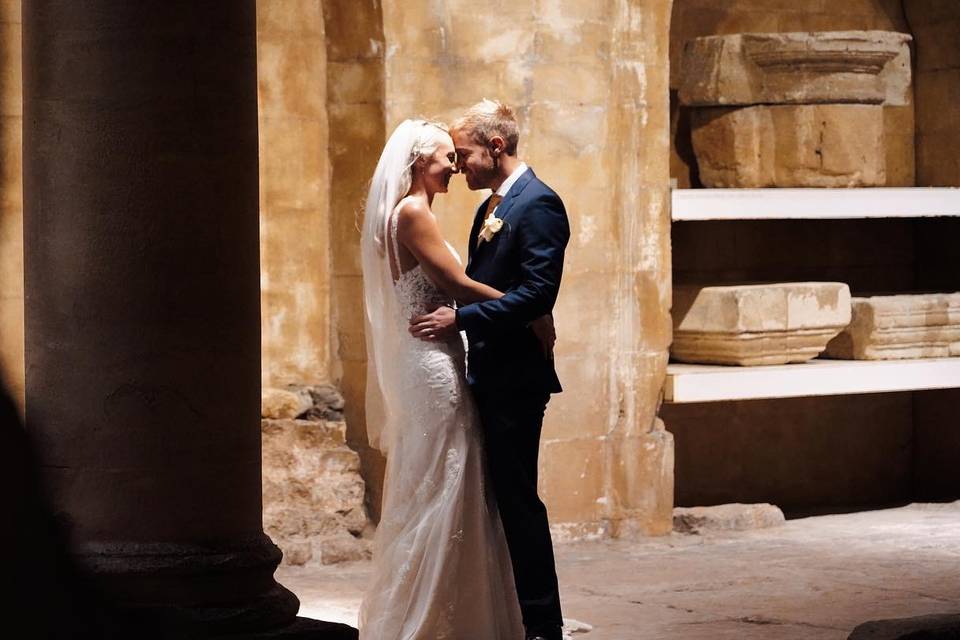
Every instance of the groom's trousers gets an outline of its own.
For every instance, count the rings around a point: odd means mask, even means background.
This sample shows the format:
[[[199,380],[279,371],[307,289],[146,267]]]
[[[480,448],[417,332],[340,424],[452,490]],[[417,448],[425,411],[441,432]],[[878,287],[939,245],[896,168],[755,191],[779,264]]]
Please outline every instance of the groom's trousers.
[[[487,463],[510,553],[524,624],[529,632],[538,632],[549,638],[559,631],[562,619],[554,556],[546,509],[537,492],[539,442],[546,405],[550,397],[548,393],[501,389],[494,392],[476,391],[477,403],[484,432]]]

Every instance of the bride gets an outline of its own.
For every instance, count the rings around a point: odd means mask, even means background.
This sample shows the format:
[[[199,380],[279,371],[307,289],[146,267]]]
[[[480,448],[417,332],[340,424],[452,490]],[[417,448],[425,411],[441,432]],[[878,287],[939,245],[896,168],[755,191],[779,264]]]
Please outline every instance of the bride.
[[[492,491],[486,492],[480,422],[465,377],[465,347],[458,333],[452,341],[422,341],[408,334],[409,319],[442,306],[500,298],[502,292],[468,278],[454,250],[444,240],[430,206],[436,193],[444,193],[457,168],[453,142],[443,125],[422,120],[406,120],[392,133],[379,159],[366,202],[362,241],[362,259],[367,326],[367,419],[369,442],[387,455],[383,508],[374,543],[373,574],[359,613],[360,640],[516,640],[524,636],[509,554]]]

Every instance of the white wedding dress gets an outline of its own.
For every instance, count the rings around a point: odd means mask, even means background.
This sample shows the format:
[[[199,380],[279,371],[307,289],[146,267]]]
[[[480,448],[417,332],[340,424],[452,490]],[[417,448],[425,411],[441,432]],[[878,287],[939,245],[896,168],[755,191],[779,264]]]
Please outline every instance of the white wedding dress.
[[[522,640],[524,634],[509,554],[492,491],[485,488],[485,467],[479,418],[465,378],[465,347],[459,335],[449,342],[424,342],[409,335],[404,325],[399,364],[405,373],[397,393],[402,400],[402,412],[389,447],[381,519],[374,540],[373,574],[359,613],[360,640]],[[420,266],[400,274],[393,287],[405,319],[453,302],[430,281]],[[394,256],[398,255],[396,240],[396,216],[392,216],[389,233]]]

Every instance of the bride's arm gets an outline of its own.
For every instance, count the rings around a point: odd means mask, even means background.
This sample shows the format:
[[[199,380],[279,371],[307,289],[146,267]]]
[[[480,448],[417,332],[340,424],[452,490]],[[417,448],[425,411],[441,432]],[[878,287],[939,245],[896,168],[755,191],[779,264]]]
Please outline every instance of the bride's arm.
[[[423,270],[433,283],[451,297],[464,304],[486,301],[500,298],[503,293],[489,286],[473,280],[467,277],[462,266],[447,247],[435,218],[423,203],[411,199],[398,210],[397,229],[398,241],[406,247],[414,256]]]

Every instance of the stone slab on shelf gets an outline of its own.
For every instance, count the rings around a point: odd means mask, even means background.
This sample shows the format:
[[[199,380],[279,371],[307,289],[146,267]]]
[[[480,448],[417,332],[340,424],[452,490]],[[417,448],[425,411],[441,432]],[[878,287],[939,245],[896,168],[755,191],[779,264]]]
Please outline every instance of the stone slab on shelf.
[[[836,188],[729,189],[674,189],[671,193],[671,216],[674,221],[764,219],[840,219],[960,216],[960,188],[944,187],[916,187],[898,188],[883,187],[854,189]]]
[[[700,37],[687,42],[684,48],[682,67],[684,71],[679,96],[681,104],[688,106],[841,103],[904,105],[909,102],[910,70],[909,34],[885,31],[838,31],[834,32],[747,33]]]
[[[887,184],[883,107],[876,105],[854,104],[812,104],[808,105],[763,105],[738,108],[698,108],[691,111],[691,133],[701,181],[706,187],[719,188],[802,187],[872,187]]]
[[[829,360],[817,358],[804,363],[761,367],[739,367],[672,363],[668,365],[664,394],[665,402],[684,403],[743,400],[910,391],[934,389],[960,388],[960,358],[873,361]]]
[[[799,282],[716,286],[679,286],[674,289],[674,334],[670,357],[679,362],[751,366],[804,362],[817,356],[831,339],[850,322],[850,291],[846,283],[830,282]]]
[[[829,342],[824,355],[829,358],[867,360],[934,358],[960,356],[960,293],[928,293],[918,294],[883,295],[853,298],[851,302],[852,316],[850,324],[838,335]]]

